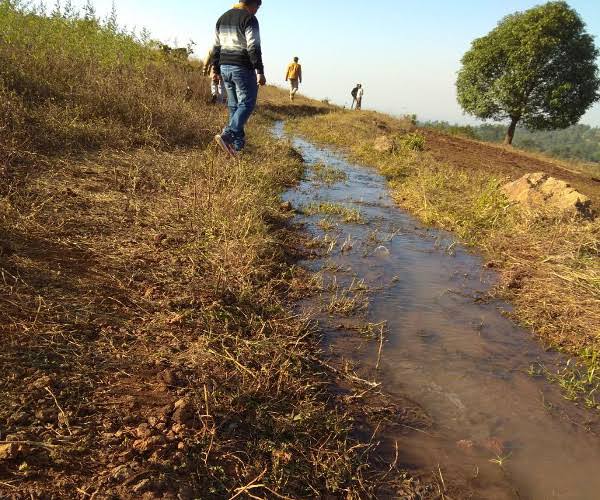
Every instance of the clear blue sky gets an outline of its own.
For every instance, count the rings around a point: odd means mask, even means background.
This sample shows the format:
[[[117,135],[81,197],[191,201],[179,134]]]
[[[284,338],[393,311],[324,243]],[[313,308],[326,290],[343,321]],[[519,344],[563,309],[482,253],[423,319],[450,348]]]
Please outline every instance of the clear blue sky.
[[[284,85],[284,71],[289,60],[296,55],[302,60],[305,82],[300,91],[314,98],[328,98],[339,104],[347,103],[350,89],[360,81],[365,88],[364,107],[397,114],[415,113],[423,120],[447,120],[453,122],[474,122],[463,114],[456,102],[454,85],[461,58],[473,39],[485,35],[505,15],[543,3],[537,0],[375,0],[265,0],[259,12],[267,77],[271,84]],[[149,29],[154,37],[183,46],[191,39],[197,43],[197,55],[203,57],[212,41],[215,21],[235,2],[224,0],[115,0],[120,23],[132,27]],[[580,13],[600,46],[600,0],[571,0],[569,4]],[[582,121],[600,127],[600,105],[596,105]],[[113,0],[94,0],[98,13],[104,15],[110,8]],[[83,4],[85,0],[77,0],[73,3]]]

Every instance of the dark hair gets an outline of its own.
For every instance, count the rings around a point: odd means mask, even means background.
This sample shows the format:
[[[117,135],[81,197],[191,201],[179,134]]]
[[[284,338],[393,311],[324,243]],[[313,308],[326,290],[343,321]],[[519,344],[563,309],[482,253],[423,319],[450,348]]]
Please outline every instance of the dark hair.
[[[248,5],[255,5],[259,7],[262,5],[262,0],[241,0],[241,3]]]
[[[297,62],[299,61],[299,58],[298,57],[294,57],[294,61]]]

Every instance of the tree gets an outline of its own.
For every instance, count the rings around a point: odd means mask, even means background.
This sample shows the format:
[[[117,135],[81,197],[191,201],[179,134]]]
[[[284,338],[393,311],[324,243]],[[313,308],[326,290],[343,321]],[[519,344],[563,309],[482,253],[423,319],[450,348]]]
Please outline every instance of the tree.
[[[463,57],[457,81],[458,102],[466,112],[479,118],[510,122],[505,140],[505,144],[512,144],[517,124],[522,123],[530,130],[544,130],[561,129],[577,123],[591,105],[599,99],[600,82],[596,60],[599,53],[580,16],[563,1],[553,1],[526,11],[507,16],[487,35],[474,41],[471,48]]]
[[[96,12],[95,8],[92,2],[92,0],[86,0],[86,3],[83,9],[84,17],[85,20],[89,22],[95,22],[97,21]]]

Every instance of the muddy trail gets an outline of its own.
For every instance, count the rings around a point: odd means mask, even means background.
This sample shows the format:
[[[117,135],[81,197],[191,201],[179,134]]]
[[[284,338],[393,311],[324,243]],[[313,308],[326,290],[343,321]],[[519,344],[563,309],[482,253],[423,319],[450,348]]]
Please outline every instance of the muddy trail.
[[[558,354],[546,352],[537,341],[507,318],[508,305],[484,298],[496,279],[480,258],[455,243],[450,234],[428,229],[396,206],[388,194],[385,180],[373,170],[349,163],[335,152],[314,145],[298,137],[290,138],[309,166],[305,181],[285,195],[299,213],[296,219],[323,248],[322,255],[302,265],[323,275],[327,292],[300,305],[316,317],[325,332],[325,349],[340,362],[357,363],[359,376],[380,382],[384,391],[400,400],[411,400],[431,418],[431,425],[408,431],[387,431],[384,437],[389,443],[398,443],[398,461],[409,470],[434,474],[442,486],[459,485],[462,491],[451,498],[597,500],[600,489],[600,443],[598,415],[563,399],[559,388],[536,375],[536,366],[554,367],[560,359]],[[273,129],[277,138],[286,136],[282,122]]]

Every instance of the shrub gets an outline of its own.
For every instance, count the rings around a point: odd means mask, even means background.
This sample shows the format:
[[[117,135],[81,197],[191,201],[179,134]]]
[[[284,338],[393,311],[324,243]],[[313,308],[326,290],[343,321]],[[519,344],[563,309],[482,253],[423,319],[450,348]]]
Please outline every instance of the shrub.
[[[26,8],[18,2],[0,0],[0,98],[2,102],[0,154],[5,159],[14,157],[10,143],[16,140],[30,153],[52,154],[104,147],[122,147],[142,145],[163,146],[195,144],[209,137],[206,128],[210,108],[202,104],[209,91],[199,68],[180,58],[171,57],[146,37],[138,37],[120,30],[113,19],[103,22],[93,17],[82,18],[70,12],[55,11],[50,18],[38,10]],[[186,103],[185,91],[189,84],[196,98]]]
[[[425,148],[425,137],[418,133],[409,133],[402,137],[400,141],[403,148],[408,149],[414,151],[423,151]]]

